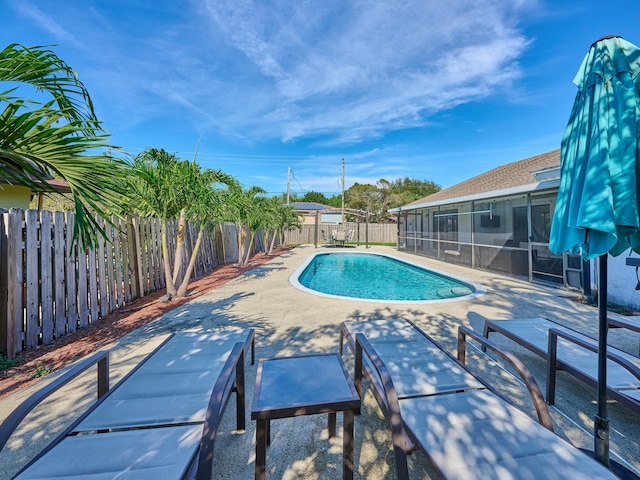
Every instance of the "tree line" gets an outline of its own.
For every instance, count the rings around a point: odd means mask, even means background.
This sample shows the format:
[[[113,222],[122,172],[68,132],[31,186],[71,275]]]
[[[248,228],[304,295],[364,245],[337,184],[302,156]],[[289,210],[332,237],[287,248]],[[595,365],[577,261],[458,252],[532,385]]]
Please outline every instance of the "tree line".
[[[431,181],[413,179],[406,177],[390,181],[383,179],[377,180],[376,185],[356,183],[346,190],[344,194],[345,208],[369,212],[370,221],[374,223],[381,223],[391,220],[391,216],[387,210],[402,206],[425,197],[441,190],[441,186]],[[342,207],[342,195],[338,194],[327,197],[322,192],[311,191],[302,195],[290,194],[290,202],[314,202],[338,208]]]

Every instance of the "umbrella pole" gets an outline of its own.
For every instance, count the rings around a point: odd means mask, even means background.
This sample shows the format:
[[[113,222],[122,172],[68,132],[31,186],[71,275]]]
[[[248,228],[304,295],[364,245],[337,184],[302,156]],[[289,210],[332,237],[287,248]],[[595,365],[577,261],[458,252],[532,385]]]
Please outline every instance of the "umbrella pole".
[[[598,371],[597,398],[598,408],[594,420],[594,426],[595,458],[606,467],[610,467],[609,456],[609,420],[607,417],[607,395],[606,391],[607,377],[606,373],[607,353],[607,334],[608,330],[607,313],[607,254],[599,256],[598,289]]]

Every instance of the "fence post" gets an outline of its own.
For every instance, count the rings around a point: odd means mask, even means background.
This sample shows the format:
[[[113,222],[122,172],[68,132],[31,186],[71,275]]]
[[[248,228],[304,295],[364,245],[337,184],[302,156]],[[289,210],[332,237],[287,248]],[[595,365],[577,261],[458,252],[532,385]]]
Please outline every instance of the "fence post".
[[[38,271],[40,254],[38,246],[38,229],[39,225],[38,212],[30,209],[25,212],[25,256],[26,262],[25,268],[26,274],[25,283],[26,300],[25,298],[26,313],[24,329],[25,335],[25,345],[27,349],[33,348],[37,346],[40,332],[39,275]]]
[[[132,217],[127,217],[127,231],[129,250],[131,274],[132,288],[131,294],[133,299],[142,297],[144,294],[139,291],[143,290],[140,288],[141,282],[140,264],[139,251],[138,253],[139,239],[136,224],[136,219]]]
[[[8,277],[8,262],[7,241],[9,213],[0,209],[0,298],[0,351],[9,352],[8,343],[8,305],[7,301]]]
[[[7,277],[7,344],[6,348],[8,358],[14,358],[22,349],[23,309],[23,272],[22,237],[22,224],[23,210],[15,208],[10,209],[7,228],[7,264],[8,268]]]
[[[54,335],[56,339],[62,337],[66,332],[67,317],[66,308],[66,286],[67,282],[65,274],[65,267],[67,259],[65,244],[65,216],[63,212],[54,212],[54,286],[55,292]]]
[[[78,297],[77,292],[77,271],[76,264],[77,260],[76,245],[73,240],[73,227],[75,214],[67,211],[66,216],[66,239],[65,253],[66,275],[67,282],[66,285],[67,307],[67,334],[76,331],[78,327],[78,316],[77,301]]]
[[[42,211],[40,214],[40,253],[41,257],[40,276],[41,292],[40,299],[42,344],[50,343],[54,337],[53,292],[54,281],[53,274],[53,260],[52,253],[53,243],[52,216],[50,211]]]

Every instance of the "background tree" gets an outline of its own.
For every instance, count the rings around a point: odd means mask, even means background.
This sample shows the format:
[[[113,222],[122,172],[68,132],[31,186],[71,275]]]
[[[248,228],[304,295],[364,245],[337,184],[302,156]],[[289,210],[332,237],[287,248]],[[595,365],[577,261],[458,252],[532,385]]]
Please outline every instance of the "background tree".
[[[323,193],[314,191],[309,191],[304,194],[299,201],[304,202],[313,202],[326,205],[328,201],[327,197]]]
[[[300,197],[299,193],[295,192],[291,192],[290,191],[288,201],[289,199],[289,203],[297,202],[300,201]],[[287,193],[285,192],[275,198],[279,198],[282,204],[287,204]]]
[[[400,178],[390,182],[384,179],[379,180],[378,187],[385,192],[389,208],[399,207],[428,196],[441,190],[441,186],[433,181],[411,179],[407,177],[400,179]]]
[[[392,181],[381,179],[374,185],[356,183],[345,191],[345,208],[356,209],[364,212],[369,211],[371,222],[385,222],[391,220],[391,216],[388,212],[389,209],[401,206],[435,193],[441,189],[439,185],[431,181],[427,181],[405,178]],[[333,203],[334,198],[341,202],[341,196],[336,196],[329,199],[329,204]]]
[[[0,51],[0,82],[6,82],[11,86],[0,93],[0,183],[25,185],[35,191],[54,192],[54,188],[47,184],[46,180],[53,177],[64,180],[69,184],[76,214],[74,220],[73,233],[74,239],[80,238],[85,246],[94,245],[97,232],[105,233],[94,217],[93,211],[109,221],[110,214],[122,208],[121,180],[125,165],[123,161],[103,152],[110,151],[108,136],[101,128],[88,92],[73,70],[53,52],[43,47],[26,47],[16,44],[12,44]],[[14,96],[18,91],[16,84],[34,87],[34,92],[43,92],[51,99],[44,103]]]
[[[336,208],[341,208],[342,202],[342,196],[341,194],[337,194],[329,197],[327,197],[327,200],[326,205]]]
[[[356,183],[345,192],[345,203],[348,208],[359,210],[363,212],[369,211],[371,222],[385,221],[388,216],[384,208],[384,203],[383,192],[376,186],[369,184],[360,184]]]

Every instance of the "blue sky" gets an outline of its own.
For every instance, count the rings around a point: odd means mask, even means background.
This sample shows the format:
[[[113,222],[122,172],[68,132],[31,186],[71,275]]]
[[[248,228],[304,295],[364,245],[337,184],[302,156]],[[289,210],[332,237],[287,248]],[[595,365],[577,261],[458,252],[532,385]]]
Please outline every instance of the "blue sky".
[[[246,186],[259,185],[275,195],[286,191],[288,167],[293,170],[291,192],[314,190],[329,195],[339,193],[341,158],[345,159],[345,186],[407,177],[434,181],[445,188],[497,166],[558,148],[576,92],[572,81],[589,46],[603,35],[616,34],[640,46],[640,2],[636,0],[502,0],[397,0],[277,0],[155,0],[0,0],[0,45],[16,42],[25,45],[54,45],[53,50],[75,69],[92,96],[98,115],[114,144],[134,155],[148,147],[161,148],[190,160],[201,136],[198,162],[207,168],[219,168],[239,179]]]

